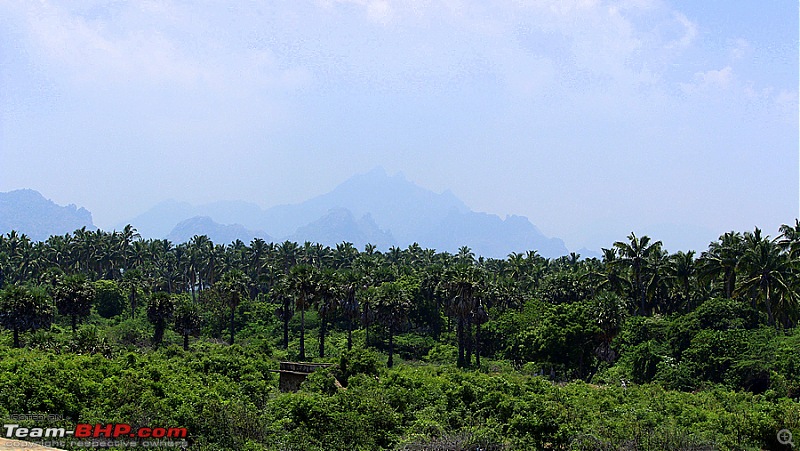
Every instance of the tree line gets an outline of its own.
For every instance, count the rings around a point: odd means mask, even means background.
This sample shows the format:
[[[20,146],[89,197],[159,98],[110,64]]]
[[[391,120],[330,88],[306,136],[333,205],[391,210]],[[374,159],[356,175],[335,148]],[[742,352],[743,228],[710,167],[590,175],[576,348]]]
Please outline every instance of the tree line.
[[[393,365],[396,335],[411,332],[439,341],[443,333],[452,333],[457,350],[455,358],[459,367],[480,366],[481,356],[503,354],[523,360],[528,353],[517,350],[500,331],[508,312],[522,312],[533,298],[546,307],[539,315],[575,315],[574,320],[592,322],[591,351],[595,359],[613,359],[611,345],[625,318],[689,313],[711,298],[733,299],[765,314],[767,325],[781,329],[794,329],[800,315],[798,306],[800,257],[800,222],[782,226],[774,239],[759,230],[725,233],[698,255],[695,251],[668,253],[661,242],[634,233],[602,250],[602,257],[581,259],[576,253],[553,259],[544,258],[535,251],[509,254],[505,259],[477,257],[466,245],[454,253],[440,252],[413,244],[404,249],[393,247],[383,253],[370,244],[360,251],[347,241],[332,247],[314,243],[268,243],[261,239],[220,244],[200,234],[178,245],[163,239],[142,239],[132,226],[111,232],[82,229],[36,242],[14,230],[0,237],[0,326],[12,331],[14,346],[20,347],[20,334],[48,326],[56,313],[68,319],[73,331],[95,309],[101,316],[134,315],[143,307],[154,329],[153,343],[157,345],[170,326],[181,335],[187,349],[190,337],[204,331],[218,338],[224,334],[231,345],[244,321],[242,305],[257,302],[267,306],[282,325],[281,346],[289,348],[291,321],[299,319],[299,359],[306,360],[306,313],[312,311],[316,315],[319,358],[326,357],[326,340],[331,330],[345,331],[349,350],[353,345],[353,331],[364,330],[367,343],[379,343],[388,352],[388,366]],[[584,366],[585,358],[570,364]]]

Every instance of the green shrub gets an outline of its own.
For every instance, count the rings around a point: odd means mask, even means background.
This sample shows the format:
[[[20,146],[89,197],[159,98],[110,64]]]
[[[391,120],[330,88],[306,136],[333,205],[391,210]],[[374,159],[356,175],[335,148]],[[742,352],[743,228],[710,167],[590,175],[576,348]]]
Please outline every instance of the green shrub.
[[[94,282],[95,296],[95,306],[97,314],[104,318],[110,318],[122,314],[127,306],[127,298],[125,294],[115,281],[107,280],[99,280]]]
[[[380,373],[378,369],[382,367],[381,363],[382,359],[380,355],[373,350],[361,348],[355,348],[345,352],[340,356],[337,377],[344,387],[346,387],[351,376],[359,374],[364,374],[376,376]]]
[[[448,344],[440,343],[433,346],[422,360],[429,362],[436,363],[452,363],[456,362],[458,354],[458,347]]]

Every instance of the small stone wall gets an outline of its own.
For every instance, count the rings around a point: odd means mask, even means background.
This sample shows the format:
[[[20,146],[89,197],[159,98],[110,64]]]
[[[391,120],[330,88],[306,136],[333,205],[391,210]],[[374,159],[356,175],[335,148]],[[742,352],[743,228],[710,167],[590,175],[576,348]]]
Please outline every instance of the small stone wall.
[[[294,362],[280,362],[280,370],[269,370],[280,374],[279,383],[279,389],[283,392],[291,392],[299,390],[301,383],[306,380],[307,376],[318,369],[332,366],[334,364],[322,363]]]

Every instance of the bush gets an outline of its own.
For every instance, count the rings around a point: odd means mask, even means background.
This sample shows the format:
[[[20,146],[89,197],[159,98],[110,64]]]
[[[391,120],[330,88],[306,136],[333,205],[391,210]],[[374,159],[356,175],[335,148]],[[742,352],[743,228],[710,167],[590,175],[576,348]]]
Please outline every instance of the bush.
[[[349,351],[344,352],[340,357],[337,377],[343,386],[347,387],[348,381],[351,376],[358,374],[365,374],[377,376],[379,372],[381,357],[378,353],[369,349],[359,348],[354,348]]]
[[[95,294],[95,306],[97,314],[104,318],[111,318],[123,313],[127,305],[127,300],[123,291],[115,281],[107,280],[99,280],[94,282]]]
[[[457,346],[441,343],[434,345],[423,359],[428,362],[439,363],[451,363],[456,362],[458,353]]]

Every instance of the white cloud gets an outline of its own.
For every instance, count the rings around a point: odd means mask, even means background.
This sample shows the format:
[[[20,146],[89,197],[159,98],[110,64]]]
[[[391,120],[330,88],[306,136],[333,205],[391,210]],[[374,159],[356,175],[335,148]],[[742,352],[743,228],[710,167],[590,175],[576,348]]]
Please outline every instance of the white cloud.
[[[681,89],[686,93],[695,93],[716,90],[726,90],[731,87],[734,80],[733,68],[730,65],[718,70],[711,70],[695,73],[694,78],[694,82],[690,83],[680,83]]]
[[[108,16],[88,17],[66,6],[45,1],[26,3],[26,9],[23,13],[33,50],[41,55],[57,72],[66,69],[66,74],[74,81],[88,85],[123,86],[135,85],[172,87],[184,90],[218,90],[226,94],[246,94],[248,90],[268,87],[295,88],[309,81],[310,77],[307,71],[298,67],[281,68],[270,52],[231,47],[231,43],[219,40],[211,33],[205,33],[205,27],[214,29],[200,17],[167,2],[140,2]]]
[[[93,82],[100,80],[107,82],[120,79],[172,80],[190,84],[203,77],[202,71],[181,55],[177,47],[159,31],[137,28],[125,30],[116,29],[120,24],[88,19],[47,1],[27,3],[26,20],[33,46],[51,62],[71,68],[71,73],[79,80]]]
[[[668,43],[666,47],[669,48],[687,48],[693,44],[698,34],[697,25],[692,22],[682,13],[675,11],[673,15],[678,24],[682,25],[683,33],[681,37]]]
[[[322,0],[317,3],[326,8],[334,8],[337,4],[352,5],[357,5],[365,10],[367,16],[370,21],[386,25],[391,21],[393,14],[393,8],[389,0]]]
[[[725,89],[729,87],[733,78],[733,70],[729,65],[724,68],[719,70],[711,70],[696,74],[701,86],[713,86]]]
[[[752,47],[748,41],[744,39],[740,38],[736,39],[730,51],[730,55],[731,59],[736,60],[742,59],[750,54],[752,50]]]
[[[385,24],[388,23],[391,18],[392,10],[388,2],[384,0],[377,0],[371,1],[367,4],[367,13],[369,18],[374,21]]]
[[[781,120],[796,125],[798,121],[798,113],[800,102],[797,91],[782,90],[774,97],[774,101],[779,113],[781,114]]]

